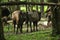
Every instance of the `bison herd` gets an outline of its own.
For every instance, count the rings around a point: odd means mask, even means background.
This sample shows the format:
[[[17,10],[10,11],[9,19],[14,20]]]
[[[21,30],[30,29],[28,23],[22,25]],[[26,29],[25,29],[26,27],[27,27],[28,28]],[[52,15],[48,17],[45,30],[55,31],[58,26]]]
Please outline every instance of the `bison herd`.
[[[22,33],[23,23],[25,22],[27,26],[27,33],[29,31],[28,26],[28,22],[30,25],[30,29],[31,33],[33,31],[38,31],[38,27],[37,24],[39,20],[40,22],[41,16],[41,12],[35,11],[37,10],[31,10],[33,11],[28,10],[27,12],[24,12],[20,10],[15,10],[15,11],[11,13],[8,9],[9,8],[3,7],[1,7],[2,18],[2,22],[8,23],[7,22],[9,18],[9,16],[8,18],[9,14],[13,14],[12,15],[10,19],[13,20],[14,30],[14,32],[18,33],[18,29],[20,29],[21,34]],[[17,24],[17,30],[15,32],[16,26]],[[33,22],[33,26],[32,28],[32,24]]]

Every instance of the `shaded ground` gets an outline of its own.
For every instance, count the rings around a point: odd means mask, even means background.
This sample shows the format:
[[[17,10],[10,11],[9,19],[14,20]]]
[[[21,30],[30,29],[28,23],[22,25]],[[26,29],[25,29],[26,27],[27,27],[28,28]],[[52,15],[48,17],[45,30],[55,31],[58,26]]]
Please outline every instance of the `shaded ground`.
[[[18,34],[16,35],[15,33],[11,33],[5,34],[5,38],[8,40],[58,40],[59,39],[58,35],[57,37],[52,37],[51,34],[51,28],[43,30],[36,31],[38,32],[26,33]]]
[[[22,35],[21,33],[17,34],[16,35],[13,31],[13,25],[11,23],[9,26],[9,33],[8,30],[8,26],[4,27],[4,32],[6,40],[58,40],[60,36],[60,35],[55,36],[57,37],[52,37],[51,35],[52,31],[52,27],[50,27],[46,28],[47,24],[47,23],[46,19],[42,18],[40,22],[38,23],[38,27],[39,31],[34,32],[30,32],[26,33],[26,25],[24,24],[23,28],[24,26],[23,31]],[[30,28],[29,27],[29,29],[30,29]]]

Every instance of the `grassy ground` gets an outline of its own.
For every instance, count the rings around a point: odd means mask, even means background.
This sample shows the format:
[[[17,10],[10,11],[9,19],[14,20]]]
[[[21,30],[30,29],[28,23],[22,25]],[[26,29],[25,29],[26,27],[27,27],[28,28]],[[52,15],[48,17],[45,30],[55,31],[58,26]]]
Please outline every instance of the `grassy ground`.
[[[58,40],[59,37],[58,36],[56,37],[52,37],[51,34],[51,29],[44,29],[46,30],[41,30],[36,32],[28,33],[17,34],[13,33],[8,33],[6,34],[5,32],[5,36],[6,40]]]
[[[45,29],[47,30],[41,30],[36,32],[28,33],[17,34],[17,36],[15,33],[11,33],[9,32],[10,33],[5,33],[5,38],[8,40],[51,40],[51,35],[50,37],[51,31],[50,29]]]
[[[26,25],[23,25],[23,33],[19,33],[17,34],[13,32],[13,25],[11,24],[8,26],[4,26],[4,33],[6,40],[56,40],[60,40],[60,39],[59,39],[60,35],[58,35],[55,37],[53,37],[51,36],[52,32],[52,28],[50,27],[46,28],[41,25],[38,26],[39,31],[34,32],[30,32],[26,33]],[[40,20],[43,20],[40,22],[44,22],[44,19],[46,21],[44,18]],[[8,32],[8,28],[9,26],[9,30]]]
[[[42,29],[44,28],[40,28],[43,26],[39,27],[39,31],[33,32],[29,33],[31,32],[26,33],[26,30],[23,30],[23,33],[20,33],[16,34],[13,32],[13,28],[11,24],[10,27],[9,29],[10,29],[8,33],[8,31],[7,27],[8,29],[7,25],[5,28],[4,26],[4,33],[6,40],[58,40],[59,39],[59,35],[55,37],[53,37],[51,36],[52,30],[52,28],[51,27],[47,28]]]

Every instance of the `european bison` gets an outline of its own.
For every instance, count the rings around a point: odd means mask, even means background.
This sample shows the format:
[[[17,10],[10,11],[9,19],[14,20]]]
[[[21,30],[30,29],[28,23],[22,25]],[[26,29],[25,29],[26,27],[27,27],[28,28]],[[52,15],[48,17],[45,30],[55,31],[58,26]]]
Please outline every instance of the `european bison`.
[[[18,33],[18,29],[19,27],[21,34],[22,32],[22,27],[23,23],[26,19],[26,17],[25,13],[19,10],[17,10],[12,13],[12,18],[14,26],[14,33],[15,31],[16,26],[17,24],[17,29],[16,33]]]
[[[35,31],[35,27],[36,25],[36,30],[39,30],[37,28],[37,24],[38,22],[41,18],[41,13],[39,11],[39,13],[36,11],[29,12],[32,13],[30,15],[28,11],[27,13],[26,11],[26,13],[19,10],[17,10],[13,12],[12,15],[13,22],[14,26],[14,31],[15,33],[15,28],[16,26],[15,25],[17,24],[17,29],[16,33],[18,33],[18,28],[20,28],[20,32],[22,33],[22,27],[24,22],[26,22],[27,24],[27,31],[28,33],[28,22],[30,22],[30,27],[32,33],[32,28],[31,23],[33,22],[34,27],[33,28],[34,32]]]
[[[35,27],[36,27],[36,31],[38,31],[37,24],[39,20],[40,22],[41,16],[41,12],[39,12],[34,10],[32,11],[28,11],[27,14],[28,14],[27,17],[27,33],[28,31],[28,22],[30,22],[30,26],[31,32],[34,31],[35,31]],[[33,31],[32,28],[31,23],[33,23]]]

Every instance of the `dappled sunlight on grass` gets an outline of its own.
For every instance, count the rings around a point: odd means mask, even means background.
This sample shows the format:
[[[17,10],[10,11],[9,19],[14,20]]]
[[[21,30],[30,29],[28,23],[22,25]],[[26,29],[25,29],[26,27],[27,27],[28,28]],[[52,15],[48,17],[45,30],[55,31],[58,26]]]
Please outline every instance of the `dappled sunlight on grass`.
[[[16,34],[18,35],[14,34],[8,34],[10,35],[5,38],[8,40],[44,40],[48,38],[49,34],[47,33],[42,32],[42,34],[39,30],[38,32],[35,32],[23,34]]]
[[[11,32],[5,33],[4,32],[6,40],[57,40],[59,37],[58,36],[54,37],[51,36],[52,30],[53,29],[49,27],[49,28],[44,29],[46,30],[41,30],[34,32],[22,33],[16,34],[10,29],[12,32],[10,33]],[[4,29],[7,31],[7,28]],[[12,27],[12,29],[13,29],[13,28]]]
[[[13,25],[11,24],[8,26],[5,26],[4,29],[4,33],[6,40],[58,40],[60,36],[60,35],[58,35],[55,37],[53,37],[51,36],[52,32],[52,27],[50,27],[46,28],[40,25],[38,25],[39,27],[38,26],[39,30],[39,31],[32,32],[28,32],[27,34],[26,29],[25,25],[26,26],[24,23],[23,28],[23,33],[19,33],[17,34],[13,32]],[[42,18],[43,21],[40,22],[45,25],[48,24],[46,23],[48,22],[43,20],[45,19]],[[9,26],[9,30],[8,29]],[[44,29],[43,30],[43,28],[44,28]]]
[[[12,32],[11,34],[9,31],[8,33],[5,33],[5,38],[6,38],[6,40],[50,40],[51,39],[50,34],[51,34],[51,29],[46,29],[46,30],[40,30],[36,32],[31,32],[31,33],[22,33],[22,34],[16,34]],[[7,28],[6,27],[4,31],[6,30],[7,31]],[[10,31],[12,31],[10,27]],[[11,26],[10,26],[11,27]],[[12,28],[13,29],[13,28]]]

